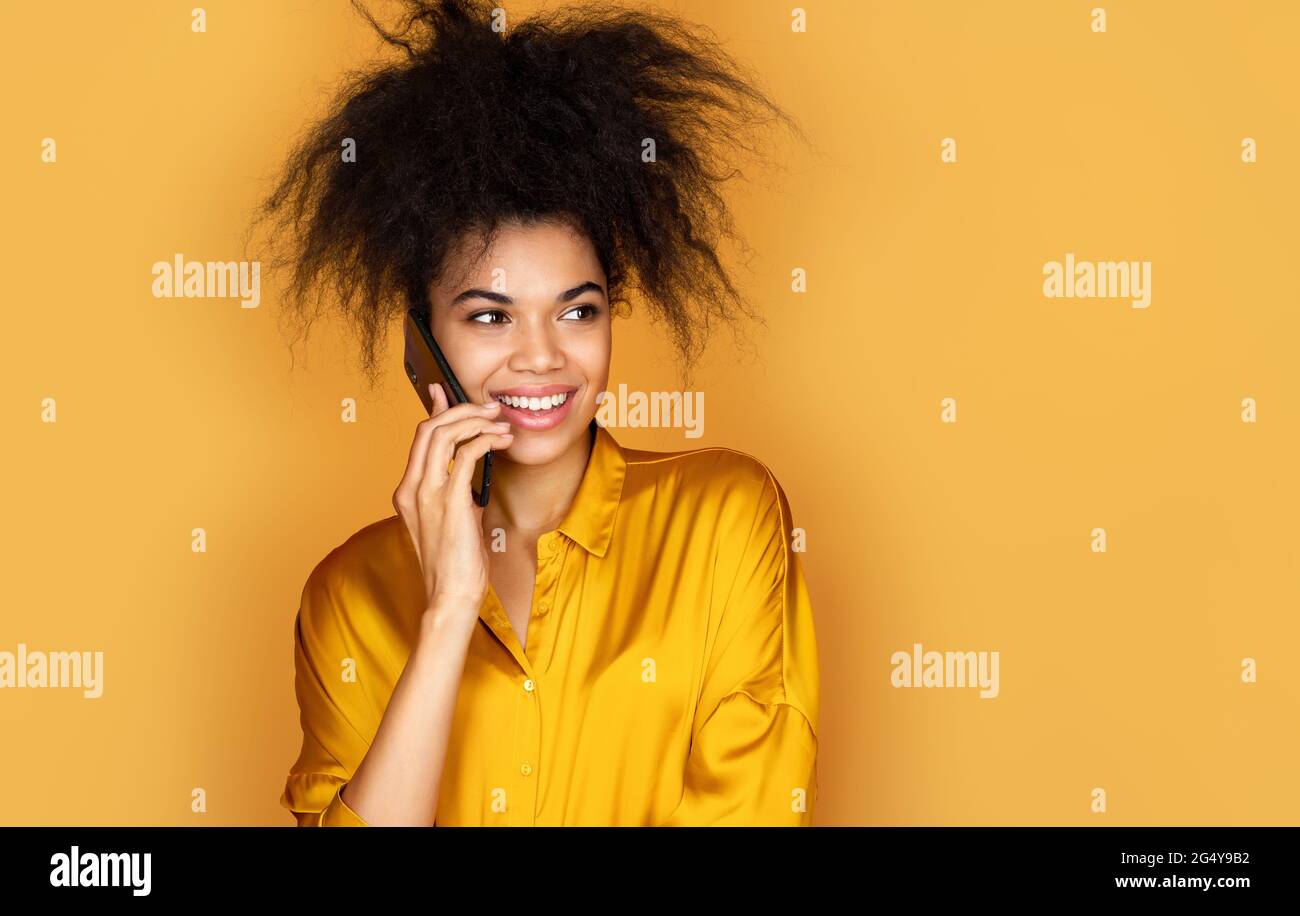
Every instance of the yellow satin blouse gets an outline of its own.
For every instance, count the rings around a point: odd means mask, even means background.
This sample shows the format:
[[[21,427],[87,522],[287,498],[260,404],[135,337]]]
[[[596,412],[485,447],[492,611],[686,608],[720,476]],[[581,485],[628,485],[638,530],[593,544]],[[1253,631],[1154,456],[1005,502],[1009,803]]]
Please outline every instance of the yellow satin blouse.
[[[583,480],[564,521],[537,543],[537,572],[525,649],[521,647],[495,590],[488,588],[468,650],[434,822],[443,825],[810,825],[816,800],[819,669],[813,617],[784,491],[764,464],[743,452],[717,447],[663,453],[622,448],[609,431],[592,421],[594,441]],[[401,518],[395,515],[361,529],[320,561],[305,583],[295,627],[295,685],[304,739],[280,800],[302,826],[367,826],[339,795],[367,751],[416,638],[425,600],[418,560]]]

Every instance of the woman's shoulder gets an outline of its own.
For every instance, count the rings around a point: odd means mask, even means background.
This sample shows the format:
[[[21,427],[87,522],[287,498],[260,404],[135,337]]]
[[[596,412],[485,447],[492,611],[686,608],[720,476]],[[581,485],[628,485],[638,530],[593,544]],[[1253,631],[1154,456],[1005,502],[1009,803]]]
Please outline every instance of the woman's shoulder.
[[[356,597],[363,591],[368,592],[369,604],[382,604],[394,596],[391,591],[406,584],[405,574],[414,556],[404,524],[399,516],[395,514],[362,526],[332,548],[314,565],[303,590],[311,595],[337,600],[342,596]]]
[[[400,544],[399,537],[404,538],[408,535],[402,526],[400,516],[394,515],[368,523],[343,539],[327,552],[317,565],[322,575],[341,575],[358,566],[367,566],[380,561],[391,553],[392,549]]]
[[[722,445],[667,451],[657,451],[624,448],[629,479],[643,486],[651,486],[671,494],[676,500],[688,500],[691,495],[715,500],[720,494],[727,496],[721,503],[741,510],[767,502],[784,501],[783,490],[770,466],[755,455],[741,449]]]

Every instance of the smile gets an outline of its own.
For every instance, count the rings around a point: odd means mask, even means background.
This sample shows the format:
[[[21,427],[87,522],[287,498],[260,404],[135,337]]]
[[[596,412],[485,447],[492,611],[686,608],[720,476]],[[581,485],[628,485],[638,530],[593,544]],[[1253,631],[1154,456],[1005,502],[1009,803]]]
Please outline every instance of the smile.
[[[561,423],[570,411],[577,389],[558,389],[542,395],[501,393],[493,396],[503,405],[501,419],[520,429],[539,431],[553,428]]]
[[[497,399],[504,404],[521,409],[525,409],[536,412],[549,410],[564,403],[567,399],[567,394],[561,393],[542,397],[521,397],[506,395],[498,395]]]

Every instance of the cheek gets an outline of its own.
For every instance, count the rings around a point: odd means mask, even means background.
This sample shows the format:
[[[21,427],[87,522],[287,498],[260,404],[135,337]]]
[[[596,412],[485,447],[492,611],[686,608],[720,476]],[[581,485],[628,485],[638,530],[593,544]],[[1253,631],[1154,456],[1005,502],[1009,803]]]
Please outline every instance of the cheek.
[[[464,326],[456,322],[446,322],[432,329],[435,338],[452,368],[458,380],[470,398],[477,401],[486,397],[487,382],[495,371],[508,359],[508,352],[466,332]]]
[[[609,329],[607,325],[602,333],[593,333],[590,337],[573,348],[572,357],[581,368],[584,376],[592,387],[599,390],[604,388],[608,379],[612,350],[612,341]]]
[[[585,400],[588,405],[595,406],[595,396],[607,388],[610,354],[608,345],[594,342],[590,347],[585,347],[578,351],[571,351],[571,357],[578,366],[587,386]]]

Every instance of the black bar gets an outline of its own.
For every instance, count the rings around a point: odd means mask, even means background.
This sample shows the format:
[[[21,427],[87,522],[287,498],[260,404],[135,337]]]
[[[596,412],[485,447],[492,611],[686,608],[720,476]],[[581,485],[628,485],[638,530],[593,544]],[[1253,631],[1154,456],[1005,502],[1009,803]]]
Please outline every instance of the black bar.
[[[926,899],[1070,899],[1082,895],[1182,901],[1194,896],[1231,903],[1256,890],[1287,891],[1298,835],[1291,827],[826,827],[787,829],[725,828],[537,828],[329,829],[229,827],[9,827],[0,829],[0,891],[7,902],[28,895],[236,902],[284,895],[286,899],[336,901],[342,896],[428,892],[450,880],[467,890],[492,888],[495,901],[533,902],[543,883],[551,900],[566,900],[564,886],[594,879],[593,868],[632,882],[672,886],[678,879],[722,882],[713,892],[747,892],[803,880],[817,893],[808,903],[815,908],[824,890],[839,885],[855,889],[863,902],[879,891],[923,892]],[[60,855],[69,860],[74,846],[82,866],[77,879],[94,876],[86,867],[118,863],[117,886],[53,886],[50,880],[71,879]],[[144,887],[144,874],[125,870],[125,859],[100,859],[102,853],[137,853],[141,872],[148,852],[148,895],[134,893]]]

